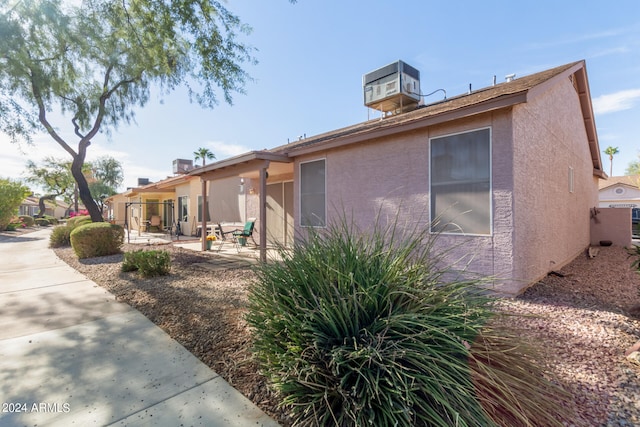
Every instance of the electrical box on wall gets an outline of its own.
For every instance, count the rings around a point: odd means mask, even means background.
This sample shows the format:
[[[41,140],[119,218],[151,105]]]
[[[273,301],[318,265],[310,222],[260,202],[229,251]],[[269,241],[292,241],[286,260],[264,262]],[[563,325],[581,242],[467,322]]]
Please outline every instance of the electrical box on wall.
[[[387,113],[403,112],[415,108],[418,104],[420,100],[420,74],[418,70],[402,61],[398,61],[368,73],[363,76],[363,85],[364,103],[367,107]]]

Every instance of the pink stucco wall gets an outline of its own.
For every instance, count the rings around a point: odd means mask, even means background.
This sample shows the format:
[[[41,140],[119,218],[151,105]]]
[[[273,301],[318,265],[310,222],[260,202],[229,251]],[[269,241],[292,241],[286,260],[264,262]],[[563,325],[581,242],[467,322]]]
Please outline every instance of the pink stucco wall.
[[[543,93],[538,93],[526,103],[514,107],[513,114],[514,149],[513,156],[514,183],[513,192],[514,238],[514,265],[512,290],[519,290],[517,279],[526,284],[539,279],[551,270],[557,269],[569,262],[590,244],[590,222],[589,209],[598,204],[597,178],[593,176],[593,164],[588,147],[585,126],[581,115],[578,95],[569,79],[561,79]],[[568,179],[572,169],[574,188],[570,191]]]
[[[469,270],[493,276],[498,275],[507,277],[513,269],[512,262],[513,219],[511,213],[511,130],[509,110],[489,113],[451,123],[406,133],[381,140],[374,140],[359,144],[304,156],[297,159],[295,170],[297,175],[299,162],[325,158],[326,162],[327,207],[329,220],[345,216],[356,219],[362,230],[370,227],[377,219],[381,222],[398,220],[398,224],[407,224],[408,230],[417,226],[429,229],[429,138],[491,126],[492,131],[493,205],[494,209],[493,234],[486,236],[439,235],[435,245],[438,251],[447,251],[447,258],[452,263],[457,260],[457,267],[468,266]],[[298,179],[295,179],[294,195],[298,195]],[[295,210],[298,219],[299,206],[296,201]]]
[[[601,240],[610,240],[614,246],[630,247],[632,243],[631,216],[631,208],[598,208],[591,211],[591,245],[597,246]]]
[[[458,260],[460,266],[467,263],[469,270],[495,277],[496,290],[506,294],[516,294],[549,271],[558,268],[570,261],[589,244],[589,208],[597,205],[597,181],[593,176],[593,167],[588,148],[578,97],[570,81],[566,78],[544,92],[539,91],[524,104],[406,133],[297,157],[294,169],[294,187],[296,230],[300,233],[299,214],[299,162],[326,158],[326,184],[328,221],[344,216],[356,219],[361,228],[366,229],[378,218],[394,220],[414,227],[416,222],[427,229],[429,220],[429,138],[491,126],[492,138],[492,234],[484,236],[439,235],[436,246],[439,250],[448,250],[449,261]],[[573,192],[569,191],[569,167],[573,168],[574,180]]]

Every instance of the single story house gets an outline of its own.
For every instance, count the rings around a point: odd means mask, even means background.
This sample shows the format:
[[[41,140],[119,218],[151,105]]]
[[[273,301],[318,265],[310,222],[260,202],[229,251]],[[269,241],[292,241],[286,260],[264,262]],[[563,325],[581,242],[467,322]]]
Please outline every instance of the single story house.
[[[129,189],[125,192],[110,197],[106,200],[108,221],[138,231],[146,231],[152,216],[160,216],[160,225],[157,229],[166,229],[173,226],[179,222],[182,235],[195,236],[201,233],[202,215],[202,200],[200,180],[193,176],[183,174],[179,174],[160,181]],[[210,190],[217,196],[208,198],[204,213],[207,217],[207,221],[238,223],[244,221],[245,213],[243,208],[243,201],[239,196],[239,188],[238,179],[209,183]]]
[[[421,225],[437,236],[437,247],[449,251],[450,260],[463,260],[472,271],[495,277],[497,290],[506,294],[516,294],[548,273],[571,261],[590,244],[591,210],[598,205],[598,181],[605,178],[596,131],[585,62],[578,61],[450,98],[414,109],[307,138],[269,150],[255,151],[198,168],[188,173],[206,183],[230,178],[241,179],[248,191],[245,208],[248,217],[258,217],[257,227],[263,260],[268,242],[290,242],[293,236],[310,227],[322,227],[348,214],[364,230],[380,217]],[[215,192],[200,191],[204,197],[216,197]]]
[[[36,216],[39,212],[39,206],[38,197],[32,196],[27,196],[21,203],[19,209],[19,215]]]
[[[615,176],[599,182],[599,207],[606,208],[640,208],[640,177],[636,176]]]
[[[69,208],[69,204],[56,200],[45,200],[45,210],[44,214],[60,219],[68,215]],[[39,197],[35,196],[28,196],[21,204],[19,208],[19,215],[37,216],[39,212]]]

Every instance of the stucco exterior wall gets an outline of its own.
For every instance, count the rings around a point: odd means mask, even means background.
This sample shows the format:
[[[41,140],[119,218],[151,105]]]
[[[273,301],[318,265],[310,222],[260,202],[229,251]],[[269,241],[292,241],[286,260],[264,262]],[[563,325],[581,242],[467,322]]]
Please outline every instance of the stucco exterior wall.
[[[197,220],[197,201],[198,197],[201,193],[201,184],[199,179],[192,179],[185,183],[177,186],[175,188],[174,208],[176,215],[176,219],[178,219],[177,215],[178,203],[178,198],[184,196],[188,196],[188,212],[187,221],[181,221],[180,226],[183,234],[189,236],[196,234]]]
[[[124,225],[125,221],[125,208],[127,199],[124,195],[119,194],[113,196],[107,212],[107,219],[119,225]]]
[[[244,204],[244,195],[240,195],[240,178],[236,177],[232,177],[224,179],[209,181],[209,192],[208,199],[212,221],[217,223],[220,222],[242,222],[244,217]],[[247,188],[247,182],[244,187]]]
[[[598,187],[593,175],[593,164],[589,152],[584,122],[582,118],[578,95],[569,79],[561,79],[552,87],[531,97],[527,103],[514,106],[513,113],[514,150],[513,157],[514,166],[513,211],[515,227],[514,234],[514,263],[513,278],[525,284],[540,279],[550,270],[557,269],[569,262],[590,244],[590,224],[589,209],[598,204]],[[573,187],[571,190],[569,174],[573,174]],[[511,288],[516,290],[519,286],[515,281]]]
[[[512,153],[510,114],[508,109],[433,127],[336,149],[312,154],[296,158],[294,188],[296,232],[305,232],[300,226],[299,185],[299,163],[326,158],[327,221],[336,221],[343,217],[353,218],[361,229],[367,230],[377,221],[383,223],[396,221],[410,230],[417,226],[427,230],[429,226],[429,138],[491,126],[492,136],[492,202],[493,206],[492,235],[482,236],[438,235],[435,247],[439,252],[447,251],[447,262],[459,261],[457,267],[467,267],[471,271],[491,276],[509,277],[513,269],[512,245],[513,239],[512,192],[513,182],[511,173]]]
[[[591,232],[591,245],[598,246],[601,240],[610,240],[614,246],[631,247],[632,241],[631,208],[599,208],[592,211]]]

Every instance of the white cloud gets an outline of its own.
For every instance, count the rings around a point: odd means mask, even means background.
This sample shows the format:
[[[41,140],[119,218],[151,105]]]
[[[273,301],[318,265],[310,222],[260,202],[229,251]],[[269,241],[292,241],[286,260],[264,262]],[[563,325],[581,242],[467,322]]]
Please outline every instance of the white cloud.
[[[640,89],[629,89],[610,94],[602,95],[592,100],[595,114],[606,114],[633,108],[640,100]]]
[[[220,141],[209,141],[206,145],[210,147],[212,151],[215,155],[217,160],[235,156],[251,151],[251,149],[247,147],[237,144],[231,144]]]

